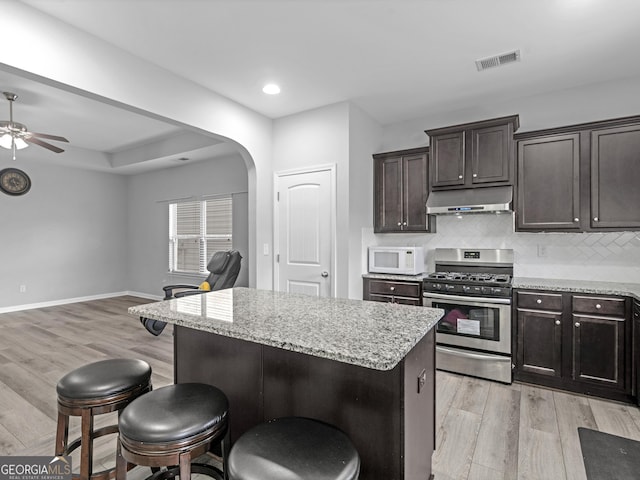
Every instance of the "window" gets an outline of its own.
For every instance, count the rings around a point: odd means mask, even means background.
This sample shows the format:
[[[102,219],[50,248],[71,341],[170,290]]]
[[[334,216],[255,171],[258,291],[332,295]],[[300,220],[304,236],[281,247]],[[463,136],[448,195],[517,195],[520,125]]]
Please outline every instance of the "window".
[[[224,196],[199,201],[188,201],[169,204],[169,272],[198,273],[207,273],[206,266],[213,252],[232,249],[232,196]]]

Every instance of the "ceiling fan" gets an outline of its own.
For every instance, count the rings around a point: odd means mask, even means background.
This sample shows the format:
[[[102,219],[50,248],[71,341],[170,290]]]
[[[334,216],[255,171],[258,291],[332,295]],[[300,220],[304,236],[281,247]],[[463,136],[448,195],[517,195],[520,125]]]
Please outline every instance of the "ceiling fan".
[[[9,102],[10,117],[9,121],[0,121],[0,147],[13,150],[13,158],[15,161],[15,152],[20,149],[25,148],[32,144],[38,145],[56,153],[60,153],[65,150],[42,140],[43,139],[58,141],[63,142],[69,142],[66,138],[59,136],[32,132],[28,131],[26,125],[13,121],[13,102],[18,98],[16,94],[9,92],[3,92],[4,96]]]

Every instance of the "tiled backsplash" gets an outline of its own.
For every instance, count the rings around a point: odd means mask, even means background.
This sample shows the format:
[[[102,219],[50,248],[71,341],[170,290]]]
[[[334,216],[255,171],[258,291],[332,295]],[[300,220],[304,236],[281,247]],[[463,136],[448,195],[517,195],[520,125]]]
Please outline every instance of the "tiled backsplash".
[[[512,248],[515,252],[514,272],[516,276],[640,283],[640,232],[574,233],[514,233],[514,214],[472,214],[459,217],[446,215],[437,217],[437,234],[374,234],[371,229],[363,232],[364,265],[366,270],[366,248],[370,245],[423,245],[427,256],[426,271],[433,271],[433,248]]]

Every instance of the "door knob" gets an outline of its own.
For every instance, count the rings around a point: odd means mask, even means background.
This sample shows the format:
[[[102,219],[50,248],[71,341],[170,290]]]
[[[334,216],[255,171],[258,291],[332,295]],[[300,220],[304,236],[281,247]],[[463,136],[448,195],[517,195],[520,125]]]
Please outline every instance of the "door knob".
[[[322,277],[324,278],[328,277],[329,273],[327,271],[323,271],[321,274]]]

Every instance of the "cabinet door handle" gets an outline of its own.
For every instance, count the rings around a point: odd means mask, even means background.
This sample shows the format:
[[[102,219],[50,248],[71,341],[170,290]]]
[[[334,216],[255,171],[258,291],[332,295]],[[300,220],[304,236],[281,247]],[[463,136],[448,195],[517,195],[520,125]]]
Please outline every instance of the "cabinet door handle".
[[[400,226],[403,224],[400,222],[398,222],[397,225]]]
[[[459,179],[463,179],[463,175],[459,175],[458,177]]]
[[[579,322],[575,322],[575,327],[580,327],[580,323]]]
[[[542,300],[541,299],[537,299],[536,302],[537,304],[541,304],[542,302]]]
[[[555,323],[556,325],[560,325],[561,323],[561,321],[560,320],[556,320]]]
[[[602,308],[601,305],[602,304],[596,304],[595,307],[596,309],[600,309]]]
[[[595,217],[593,218],[594,222],[598,222],[599,221],[598,217]]]
[[[579,218],[574,218],[574,222],[577,223],[579,222]]]
[[[407,222],[405,222],[407,221],[403,222],[403,226],[407,226]]]
[[[477,178],[478,175],[475,173],[471,176],[473,176],[473,178]]]

